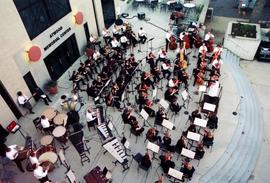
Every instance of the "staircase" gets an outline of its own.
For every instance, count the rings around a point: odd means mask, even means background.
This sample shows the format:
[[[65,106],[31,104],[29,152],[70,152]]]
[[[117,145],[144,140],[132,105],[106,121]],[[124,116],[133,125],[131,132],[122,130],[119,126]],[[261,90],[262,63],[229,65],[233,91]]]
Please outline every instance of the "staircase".
[[[200,179],[199,183],[246,183],[249,177],[254,169],[260,152],[262,140],[262,125],[261,108],[255,93],[252,88],[251,84],[244,74],[239,66],[240,58],[228,50],[225,49],[223,52],[222,57],[223,62],[227,65],[229,69],[232,74],[240,95],[243,96],[240,105],[240,109],[238,112],[238,116],[239,118],[237,128],[236,128],[230,143],[228,144],[227,148],[224,153],[209,171],[204,175]]]

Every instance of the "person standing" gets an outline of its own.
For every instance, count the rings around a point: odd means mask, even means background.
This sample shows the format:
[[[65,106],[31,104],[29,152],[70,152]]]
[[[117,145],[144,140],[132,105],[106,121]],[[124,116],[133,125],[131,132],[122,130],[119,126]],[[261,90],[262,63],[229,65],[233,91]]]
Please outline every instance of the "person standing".
[[[49,167],[44,168],[41,166],[37,164],[35,164],[34,167],[34,172],[33,170],[34,177],[38,179],[40,182],[41,183],[43,183],[50,182],[50,181],[47,175],[48,173]]]
[[[29,98],[20,91],[17,92],[18,97],[17,99],[20,106],[22,106],[24,108],[28,109],[31,114],[35,114],[32,109],[32,106],[29,101],[31,99]]]
[[[22,166],[21,159],[18,158],[19,153],[19,149],[20,147],[16,145],[11,145],[7,147],[6,152],[6,157],[11,160],[14,161],[21,172],[25,172]]]
[[[49,104],[48,102],[52,102],[48,95],[44,93],[42,89],[38,87],[35,89],[35,93],[33,94],[36,98],[37,100],[42,99],[46,105],[50,105]]]

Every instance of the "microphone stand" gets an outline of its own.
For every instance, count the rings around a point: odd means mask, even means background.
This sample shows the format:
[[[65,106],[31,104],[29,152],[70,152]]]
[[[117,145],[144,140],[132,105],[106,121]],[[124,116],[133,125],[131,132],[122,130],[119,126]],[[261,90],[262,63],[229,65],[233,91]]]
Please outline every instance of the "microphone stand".
[[[237,115],[238,113],[237,112],[241,102],[243,98],[243,96],[241,96],[238,104],[234,112],[232,112],[233,115]]]

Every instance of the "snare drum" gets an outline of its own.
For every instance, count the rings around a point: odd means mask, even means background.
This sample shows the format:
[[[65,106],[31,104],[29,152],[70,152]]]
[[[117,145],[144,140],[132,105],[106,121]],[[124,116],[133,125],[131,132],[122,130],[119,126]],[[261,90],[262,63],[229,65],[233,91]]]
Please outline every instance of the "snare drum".
[[[41,145],[45,146],[50,145],[52,145],[53,141],[53,136],[51,135],[45,135],[47,136],[43,136],[40,140]]]
[[[64,113],[59,113],[61,114],[57,114],[54,118],[53,121],[55,125],[64,125],[65,126],[67,122],[67,115]]]
[[[52,133],[55,138],[60,141],[60,142],[65,144],[67,141],[67,139],[66,128],[62,126],[57,126],[53,131]]]

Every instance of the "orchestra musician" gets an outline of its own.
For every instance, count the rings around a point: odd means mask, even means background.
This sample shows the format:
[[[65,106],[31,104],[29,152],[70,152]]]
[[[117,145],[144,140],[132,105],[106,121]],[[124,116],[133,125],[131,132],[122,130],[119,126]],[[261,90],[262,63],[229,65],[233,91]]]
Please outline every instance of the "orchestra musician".
[[[172,88],[168,88],[164,94],[164,96],[165,100],[170,101],[168,102],[173,103],[175,101],[177,101],[177,96],[176,95],[178,91],[179,90]]]
[[[42,99],[46,105],[50,105],[49,104],[48,102],[52,102],[48,95],[44,93],[44,92],[40,87],[36,87],[35,92],[33,95],[37,100]]]
[[[179,89],[180,82],[181,81],[175,78],[171,78],[168,82],[168,86],[175,89]]]
[[[135,135],[138,136],[144,131],[144,128],[139,126],[139,124],[137,120],[135,122],[134,120],[131,124],[131,128],[133,131],[134,133],[135,131]]]
[[[152,161],[152,160],[148,152],[146,152],[144,156],[143,156],[141,161],[140,164],[142,166],[146,168],[147,169],[149,169],[151,165]]]
[[[152,75],[151,74],[146,72],[142,72],[141,81],[142,82],[146,84],[146,86],[147,84],[149,88],[151,85],[153,89],[155,88],[154,83],[150,78]]]
[[[93,58],[97,66],[100,68],[101,64],[103,64],[100,52],[97,50],[95,50],[93,54]]]
[[[163,170],[163,172],[167,174],[169,170],[169,168],[173,168],[175,167],[175,163],[171,160],[171,156],[170,153],[166,153],[165,155],[162,155],[159,157],[161,161],[161,164],[160,164]]]
[[[128,40],[126,36],[125,35],[124,33],[120,38],[120,42],[125,52],[128,46]]]
[[[24,159],[20,159],[19,155],[21,150],[24,148],[17,146],[19,145],[11,145],[9,146],[5,149],[5,151],[6,157],[10,160],[16,163],[17,166],[21,172],[25,172],[22,166],[22,162],[20,162]]]
[[[90,127],[96,125],[98,125],[98,121],[96,113],[96,111],[90,107],[89,107],[86,112],[86,120],[89,128]]]
[[[153,102],[151,100],[147,99],[144,100],[143,108],[148,114],[150,117],[154,117],[155,115],[155,111],[151,108],[153,104]]]
[[[207,53],[208,49],[205,44],[204,42],[199,48],[199,57],[201,55],[205,55]]]
[[[86,70],[90,78],[93,79],[93,77],[94,73],[98,73],[97,68],[93,59],[92,58],[88,58],[85,62]]]
[[[112,31],[114,39],[115,37],[118,41],[120,38],[120,29],[115,25],[114,24]]]
[[[150,66],[151,69],[153,69],[156,65],[155,61],[156,57],[153,53],[154,52],[150,51],[147,57],[147,62]]]
[[[213,49],[214,39],[215,36],[210,32],[208,32],[205,36],[204,40],[206,43],[207,48],[208,50],[206,51],[211,52],[212,52],[214,48]]]
[[[40,122],[42,127],[45,132],[52,132],[54,128],[52,124],[49,122],[48,117],[47,119],[45,115],[41,115],[41,121]]]
[[[113,49],[119,51],[120,51],[120,44],[115,36],[111,42],[112,48]]]
[[[154,127],[150,128],[149,128],[146,134],[146,139],[150,141],[151,142],[155,142],[156,140],[159,145],[162,141],[162,140],[160,136],[158,136],[158,130]]]
[[[82,90],[80,87],[80,83],[84,84],[82,85],[86,85],[86,84],[83,79],[79,72],[77,71],[73,71],[73,72],[69,80],[72,81],[74,86],[73,85],[74,89]]]
[[[166,45],[165,49],[167,53],[168,51],[169,44],[171,41],[171,37],[172,35],[170,31],[169,31],[165,34],[165,39]]]
[[[97,37],[96,37],[92,34],[90,34],[90,39],[89,37],[90,44],[94,45],[94,49],[96,45],[97,45],[99,49],[101,48],[100,43],[102,42],[98,41]]]
[[[120,98],[113,96],[112,93],[108,93],[108,94],[105,98],[106,105],[108,106],[115,107],[121,112],[121,107]]]
[[[195,158],[193,159],[198,159],[199,160],[203,158],[205,153],[205,152],[203,144],[199,143],[198,144],[195,151]]]
[[[161,76],[159,76],[161,72],[160,71],[157,66],[153,66],[155,67],[151,68],[150,72],[153,77],[154,83],[155,83],[159,82],[161,78],[159,77]]]
[[[17,94],[18,98],[17,99],[20,106],[23,106],[21,107],[28,109],[31,114],[35,114],[32,109],[32,106],[30,102],[29,103],[30,98],[29,98],[20,91],[18,91]]]
[[[137,121],[136,117],[132,115],[132,109],[125,108],[122,114],[122,119],[124,124],[128,124],[132,125],[135,121]]]
[[[213,146],[214,136],[214,135],[212,131],[206,129],[202,140],[204,147],[205,145],[208,149],[212,144]]]
[[[216,70],[219,75],[220,75],[220,68],[223,63],[223,61],[222,60],[218,58],[218,59],[213,60],[212,65],[212,70]]]
[[[138,30],[138,35],[140,42],[140,43],[144,44],[146,42],[147,38],[147,36],[145,31],[142,26],[141,28],[140,26],[139,32]]]
[[[177,99],[178,98],[174,98],[170,104],[170,108],[172,111],[173,112],[176,114],[178,114],[178,113],[181,109],[181,107],[178,102]]]
[[[182,71],[178,72],[178,77],[181,82],[185,84],[185,89],[188,89],[188,81],[189,77],[186,71],[184,70],[180,70]]]
[[[188,33],[185,33],[184,38],[184,44],[185,42],[184,46],[185,44],[185,49],[187,49],[191,48],[190,44],[189,35]]]
[[[162,61],[165,62],[161,64],[161,69],[163,76],[163,78],[167,78],[168,81],[169,80],[172,73],[171,73],[170,69],[171,67],[170,60],[166,60]],[[166,76],[167,74],[167,77]]]
[[[182,48],[183,46],[185,34],[186,34],[185,31],[182,31],[179,35],[179,48]]]
[[[188,145],[187,138],[186,137],[182,135],[178,141],[177,142],[175,146],[175,151],[180,154],[182,150],[182,148],[187,148],[187,143]]]
[[[89,75],[91,79],[93,79],[91,73],[90,75],[85,64],[84,63],[80,63],[80,67],[78,69],[79,74],[82,76],[84,76],[84,77],[88,83],[89,79],[88,77]]]
[[[165,112],[164,108],[160,107],[159,107],[158,111],[156,113],[155,120],[155,124],[160,125],[161,125],[164,119],[168,120],[168,118]]]
[[[172,145],[171,144],[172,139],[171,138],[168,130],[167,129],[164,133],[164,135],[162,139],[163,141],[163,145],[165,146],[166,150],[168,150],[170,152],[175,152],[175,147],[176,146]]]
[[[191,163],[187,161],[186,161],[182,164],[184,164],[184,167],[181,168],[181,171],[183,172],[183,176],[182,178],[184,182],[186,177],[188,180],[191,180],[194,172],[195,170],[195,169]]]
[[[220,57],[222,53],[223,49],[221,43],[220,43],[214,48],[212,56],[212,60],[214,60]]]
[[[162,47],[158,53],[158,60],[157,58],[156,63],[157,65],[159,60],[160,61],[162,62],[166,60],[167,58],[167,51],[163,48]]]
[[[131,30],[130,36],[130,40],[131,44],[133,47],[131,48],[136,47],[136,45],[138,42],[136,34],[132,31]]]
[[[45,167],[42,166],[38,164],[34,164],[33,166],[34,170],[33,173],[35,178],[36,178],[41,182],[39,183],[43,183],[50,182],[50,181],[47,175],[49,170],[49,166]]]
[[[102,35],[106,45],[110,45],[109,44],[111,40],[111,38],[110,31],[105,27],[104,27],[102,33]]]

